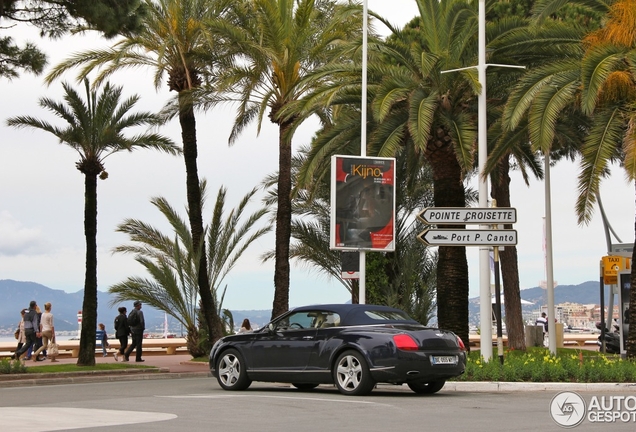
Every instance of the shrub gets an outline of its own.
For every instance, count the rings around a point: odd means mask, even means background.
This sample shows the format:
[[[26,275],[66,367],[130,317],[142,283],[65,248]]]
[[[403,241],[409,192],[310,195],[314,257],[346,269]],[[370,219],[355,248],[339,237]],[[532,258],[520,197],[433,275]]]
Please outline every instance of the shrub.
[[[0,373],[5,374],[22,373],[26,373],[26,367],[21,361],[17,360],[11,360],[4,357],[0,362]]]
[[[496,381],[519,382],[636,382],[636,362],[621,359],[617,356],[607,355],[592,351],[565,349],[561,349],[557,352],[557,356],[552,356],[546,348],[530,348],[525,352],[508,350],[504,355],[504,364],[501,364],[498,357],[494,356],[491,361],[485,362],[478,352],[470,352],[465,374],[454,379],[461,381]]]

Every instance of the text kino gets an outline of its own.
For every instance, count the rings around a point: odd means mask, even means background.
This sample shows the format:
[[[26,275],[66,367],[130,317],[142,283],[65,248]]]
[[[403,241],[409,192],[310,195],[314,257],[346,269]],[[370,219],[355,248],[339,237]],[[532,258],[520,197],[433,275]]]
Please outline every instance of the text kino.
[[[363,178],[370,177],[382,177],[382,168],[378,167],[363,165],[352,165],[351,170],[351,174],[359,176]]]
[[[514,221],[514,212],[510,210],[489,210],[485,211],[430,211],[430,221],[452,221],[465,222],[473,220],[483,220],[506,221]],[[464,216],[462,219],[462,212]]]

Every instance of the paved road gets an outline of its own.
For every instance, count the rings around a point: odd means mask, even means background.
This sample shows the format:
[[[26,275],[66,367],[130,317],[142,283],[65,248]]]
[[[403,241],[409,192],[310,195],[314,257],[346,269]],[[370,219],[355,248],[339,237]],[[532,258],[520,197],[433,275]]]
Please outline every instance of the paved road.
[[[0,388],[0,431],[43,431],[66,430],[98,431],[109,430],[144,432],[193,431],[199,430],[276,432],[297,430],[302,432],[369,431],[420,431],[475,430],[529,432],[561,430],[549,414],[550,401],[557,391],[527,392],[478,392],[446,390],[431,396],[419,396],[404,387],[381,386],[367,397],[344,397],[332,387],[324,386],[310,392],[301,392],[284,385],[255,383],[245,392],[228,392],[221,390],[214,378],[199,378],[149,380]],[[601,424],[584,421],[575,431],[634,431],[636,422]],[[633,396],[633,392],[624,390],[605,394],[614,397]],[[581,396],[588,401],[599,393],[583,392]]]

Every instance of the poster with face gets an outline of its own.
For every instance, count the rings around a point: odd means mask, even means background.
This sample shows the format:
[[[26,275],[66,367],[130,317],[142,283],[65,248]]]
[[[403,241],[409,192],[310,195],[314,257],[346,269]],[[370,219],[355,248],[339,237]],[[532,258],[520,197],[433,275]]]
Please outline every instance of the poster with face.
[[[333,156],[331,167],[331,220],[330,245],[332,249],[351,250],[393,251],[395,247],[395,158],[368,158],[349,156]]]

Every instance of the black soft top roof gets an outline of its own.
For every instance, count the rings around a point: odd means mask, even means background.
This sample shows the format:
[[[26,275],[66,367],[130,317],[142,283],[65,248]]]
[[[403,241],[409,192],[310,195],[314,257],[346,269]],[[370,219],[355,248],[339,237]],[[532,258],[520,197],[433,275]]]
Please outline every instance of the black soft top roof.
[[[323,305],[311,305],[293,308],[292,312],[312,311],[316,310],[337,313],[340,317],[340,326],[366,325],[375,324],[402,323],[419,324],[418,322],[409,317],[407,313],[402,310],[388,306],[363,304],[325,304]],[[393,319],[390,315],[391,311],[404,317],[404,319]],[[384,317],[382,319],[374,318],[372,314],[366,312],[377,312]]]

